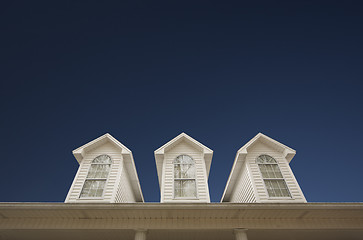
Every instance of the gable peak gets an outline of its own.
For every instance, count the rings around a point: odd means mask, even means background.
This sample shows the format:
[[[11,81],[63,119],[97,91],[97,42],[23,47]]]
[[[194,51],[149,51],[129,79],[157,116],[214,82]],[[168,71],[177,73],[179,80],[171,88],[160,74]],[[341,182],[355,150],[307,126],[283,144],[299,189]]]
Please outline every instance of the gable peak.
[[[185,133],[184,131],[177,136],[162,146],[153,152],[156,154],[162,154],[172,148],[176,145],[183,141],[187,142],[196,147],[205,153],[209,153],[212,154],[213,152],[214,151],[199,142]]]
[[[73,154],[79,163],[82,161],[85,153],[106,143],[110,143],[120,149],[122,153],[125,153],[130,154],[131,152],[128,148],[121,143],[110,134],[108,133],[107,133],[83,145],[72,151]]]

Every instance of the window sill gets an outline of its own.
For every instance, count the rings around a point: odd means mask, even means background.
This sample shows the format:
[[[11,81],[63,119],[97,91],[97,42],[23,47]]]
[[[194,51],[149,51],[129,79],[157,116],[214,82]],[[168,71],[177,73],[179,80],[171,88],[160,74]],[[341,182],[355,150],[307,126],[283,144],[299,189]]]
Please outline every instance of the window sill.
[[[173,200],[199,200],[199,198],[191,198],[187,197],[183,198],[181,197],[177,197],[179,198],[173,198]]]
[[[78,200],[104,200],[104,198],[102,197],[81,197],[83,198],[78,198]]]
[[[270,200],[295,200],[291,197],[271,197],[267,198]]]

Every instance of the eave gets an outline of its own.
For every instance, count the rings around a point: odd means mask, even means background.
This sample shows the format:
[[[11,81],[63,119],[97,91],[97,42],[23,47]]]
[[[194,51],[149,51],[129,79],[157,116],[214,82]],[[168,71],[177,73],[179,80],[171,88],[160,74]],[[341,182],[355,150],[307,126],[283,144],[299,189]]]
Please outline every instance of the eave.
[[[221,203],[199,204],[171,204],[149,203],[119,204],[75,204],[53,203],[0,203],[0,229],[44,229],[134,229],[142,228],[151,229],[231,229],[236,228],[259,229],[363,229],[363,203],[317,203],[291,204],[243,204]]]

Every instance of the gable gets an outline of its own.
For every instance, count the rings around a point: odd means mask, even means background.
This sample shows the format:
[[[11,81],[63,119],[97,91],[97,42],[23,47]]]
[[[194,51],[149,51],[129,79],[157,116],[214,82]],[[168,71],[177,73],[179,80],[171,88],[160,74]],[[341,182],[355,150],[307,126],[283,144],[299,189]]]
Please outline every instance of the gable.
[[[213,155],[213,151],[199,142],[184,133],[182,133],[176,137],[159,148],[154,152],[157,169],[159,184],[161,186],[163,167],[164,158],[166,153],[170,151],[181,143],[184,142],[191,146],[191,147],[200,151],[205,162],[206,171],[207,173],[207,177],[208,177],[210,169],[212,157]]]
[[[72,151],[73,154],[79,163],[81,163],[86,153],[101,146],[106,143],[109,143],[118,148],[121,153],[127,153],[131,154],[131,151],[126,147],[114,138],[108,133],[106,133],[98,138]]]

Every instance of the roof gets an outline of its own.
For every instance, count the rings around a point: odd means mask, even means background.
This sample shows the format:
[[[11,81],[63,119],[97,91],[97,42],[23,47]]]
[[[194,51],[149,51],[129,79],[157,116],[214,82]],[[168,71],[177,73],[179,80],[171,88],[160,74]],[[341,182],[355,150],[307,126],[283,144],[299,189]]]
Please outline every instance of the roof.
[[[257,142],[262,142],[274,148],[283,153],[283,154],[289,163],[297,152],[293,149],[259,132],[258,134],[238,150],[234,161],[233,166],[228,179],[224,192],[222,197],[221,202],[228,201],[240,173],[241,168],[249,149]]]
[[[72,151],[73,154],[79,163],[81,163],[86,153],[106,143],[110,143],[117,147],[120,151],[123,157],[124,161],[124,165],[129,175],[130,179],[131,186],[135,195],[136,201],[144,202],[143,194],[142,193],[140,184],[137,173],[136,168],[131,150],[130,150],[125,146],[108,133],[105,134],[86,144]]]
[[[209,148],[194,139],[183,132],[173,139],[162,146],[156,150],[154,152],[157,168],[159,182],[160,186],[161,184],[162,177],[161,176],[163,168],[164,153],[179,143],[183,141],[186,141],[194,146],[202,152],[203,152],[206,166],[207,176],[208,178],[210,169],[213,153],[213,151]]]

